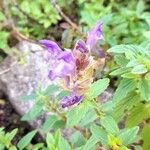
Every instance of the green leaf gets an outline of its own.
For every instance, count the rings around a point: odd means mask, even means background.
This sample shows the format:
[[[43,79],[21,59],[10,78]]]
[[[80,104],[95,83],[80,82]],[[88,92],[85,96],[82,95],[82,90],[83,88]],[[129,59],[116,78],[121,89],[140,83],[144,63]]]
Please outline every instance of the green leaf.
[[[140,146],[138,145],[134,147],[135,149],[136,150],[142,150],[144,149]],[[147,148],[147,150],[148,150],[148,149]]]
[[[53,149],[51,150],[55,149],[55,140],[52,134],[51,133],[47,133],[46,139],[46,143],[47,145],[50,150]]]
[[[59,90],[59,87],[57,85],[51,84],[53,85],[49,85],[44,92],[44,95],[48,96],[52,95]]]
[[[61,128],[64,128],[65,124],[66,123],[62,120],[58,120],[53,124],[52,128],[55,130],[57,130]]]
[[[20,6],[22,10],[26,12],[26,13],[30,13],[31,12],[30,5],[29,1],[23,1]]]
[[[81,133],[82,132],[77,131],[73,133],[70,138],[70,142],[74,145],[74,147],[78,146],[79,147],[85,144],[86,141],[84,137]]]
[[[18,149],[14,146],[12,146],[8,148],[10,149],[8,150],[16,150]]]
[[[7,39],[9,35],[9,33],[5,31],[1,31],[0,34],[0,47],[1,49],[5,49],[7,46]]]
[[[131,69],[127,68],[120,68],[118,69],[117,69],[111,72],[110,75],[114,76],[119,75],[126,73]]]
[[[129,72],[129,73],[122,74],[121,77],[129,79],[136,79],[137,77],[137,75],[135,74],[133,74]]]
[[[114,58],[115,61],[118,65],[124,67],[122,66],[127,66],[125,65],[129,62],[128,61],[125,57],[126,56],[119,54],[121,55],[115,55]]]
[[[127,96],[128,93],[132,91],[136,88],[136,82],[134,80],[130,79],[122,79],[118,86],[118,88],[117,88],[113,97],[113,100],[116,104],[118,102]]]
[[[31,100],[35,100],[37,95],[36,93],[31,93],[30,95],[22,96],[21,99],[25,101]]]
[[[137,55],[137,53],[139,49],[139,47],[135,45],[129,44],[131,45],[117,45],[109,49],[108,52],[112,53],[121,54],[125,54],[126,59],[135,59]]]
[[[127,67],[133,67],[139,65],[138,61],[135,59],[131,60],[130,60],[126,66]]]
[[[89,108],[85,103],[81,103],[78,107],[73,108],[72,110],[67,113],[67,126],[70,127],[76,125],[80,122],[83,117],[85,117],[86,113],[88,112]]]
[[[94,110],[92,109],[90,109],[86,114],[84,118],[83,118],[79,124],[81,125],[79,126],[85,126],[89,124],[90,123],[92,123],[95,119],[96,121],[97,116]]]
[[[13,129],[11,132],[6,134],[6,136],[10,142],[13,138],[14,138],[17,133],[18,129]]]
[[[137,15],[140,16],[144,10],[144,1],[143,0],[139,0],[137,4],[136,11]]]
[[[29,121],[34,119],[40,115],[41,115],[41,113],[43,109],[43,103],[39,101],[35,103],[29,111],[30,112],[28,112],[20,119],[23,121]]]
[[[142,139],[144,143],[143,144],[143,150],[149,150],[150,148],[150,140],[149,142],[150,138],[150,133],[149,135],[150,131],[150,124],[146,124],[143,129],[141,135]]]
[[[148,104],[142,104],[142,103],[134,107],[130,113],[129,114],[126,121],[126,127],[132,127],[137,125],[143,121],[144,120],[150,117],[150,105]]]
[[[110,116],[105,116],[101,118],[100,122],[102,126],[106,129],[106,131],[112,134],[116,134],[120,131],[119,130],[118,126],[115,120]]]
[[[44,123],[42,127],[42,129],[46,132],[50,129],[52,128],[53,124],[57,121],[57,117],[55,115],[51,115],[47,117],[45,122]]]
[[[3,15],[2,11],[0,11],[0,21],[4,21],[6,18],[4,14]]]
[[[150,39],[150,31],[147,31],[146,33],[145,31],[143,35],[148,39]]]
[[[33,137],[34,137],[37,132],[37,130],[34,130],[32,131],[27,134],[19,141],[17,145],[20,150],[24,149],[31,141]]]
[[[144,100],[149,101],[150,101],[150,84],[148,80],[144,79],[140,81],[139,84],[139,90],[141,95]]]
[[[59,140],[58,146],[60,150],[71,150],[71,148],[69,144],[65,138],[60,135]]]
[[[80,146],[80,147],[75,148],[75,150],[83,150],[84,146]]]
[[[143,12],[141,16],[140,14],[140,18],[144,19],[150,27],[150,13],[148,12],[144,12],[144,14]]]
[[[125,53],[126,49],[125,50],[126,45],[117,45],[115,46],[114,46],[107,50],[107,52],[112,53],[119,53],[117,54]]]
[[[104,90],[108,87],[109,83],[109,79],[107,78],[103,78],[105,79],[101,79],[93,83],[90,88],[87,94],[87,95],[90,99],[94,99],[95,98],[103,92],[104,92]]]
[[[44,147],[44,143],[38,143],[34,145],[32,149],[33,150],[39,150]]]
[[[0,133],[3,132],[4,128],[5,127],[0,127]]]
[[[131,93],[126,96],[127,97],[121,100],[121,101],[116,104],[115,108],[112,113],[112,115],[117,122],[121,121],[121,120],[124,116],[125,113],[123,112],[127,111],[131,111],[133,107],[139,103],[140,101],[140,99],[139,94],[138,96],[136,92],[132,93],[134,92]]]
[[[93,136],[91,136],[88,140],[84,146],[83,148],[82,146],[82,150],[94,150],[96,148],[94,148],[96,144],[99,140]]]
[[[127,129],[127,128],[119,132],[121,133],[118,134],[118,138],[122,141],[123,145],[127,146],[128,145],[132,143],[136,140],[138,131],[139,131],[139,127],[132,127],[134,128]]]
[[[69,92],[67,91],[61,91],[56,97],[56,99],[61,100],[64,96],[68,96],[69,94]]]
[[[90,129],[92,133],[92,136],[96,138],[96,139],[102,143],[102,145],[105,145],[106,147],[107,143],[107,132],[103,129],[101,129],[103,128],[97,125],[92,125]]]
[[[136,74],[143,74],[147,72],[148,71],[145,66],[146,65],[141,65],[143,64],[139,65],[138,65],[133,68],[131,72],[131,73]]]

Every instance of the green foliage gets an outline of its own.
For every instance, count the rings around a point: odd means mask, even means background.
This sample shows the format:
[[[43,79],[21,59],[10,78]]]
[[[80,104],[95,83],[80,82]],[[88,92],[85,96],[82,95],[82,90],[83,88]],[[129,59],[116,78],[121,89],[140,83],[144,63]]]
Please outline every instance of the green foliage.
[[[149,104],[139,104],[133,108],[130,112],[128,117],[126,121],[126,126],[129,127],[135,127],[133,126],[138,125],[142,122],[150,117],[150,108]]]
[[[17,148],[13,145],[11,141],[12,141],[16,134],[18,130],[16,129],[15,129],[10,132],[5,133],[3,129],[5,129],[1,127],[0,130],[0,149],[2,149],[6,148],[12,150],[17,150]]]
[[[105,79],[101,79],[93,83],[90,88],[87,94],[90,99],[91,99],[95,98],[99,95],[108,87],[109,83],[109,79],[107,78],[103,78]]]
[[[79,1],[80,9],[80,23],[86,24],[88,28],[94,25],[94,21],[95,22],[100,19],[102,20],[104,25],[103,29],[104,33],[107,43],[111,46],[118,44],[124,43],[125,44],[134,43],[138,43],[142,42],[145,38],[149,39],[148,35],[150,26],[149,22],[150,18],[150,14],[146,9],[146,2],[143,0],[136,1],[132,0],[130,2],[126,1],[110,1],[109,3],[105,0],[101,1],[97,0],[86,1],[78,0]]]
[[[6,47],[7,45],[7,40],[9,33],[5,31],[1,31],[0,36],[0,47],[1,49],[6,48],[8,47]]]
[[[139,127],[133,127],[133,128],[121,130],[119,134],[118,133],[118,138],[121,139],[121,140],[124,146],[125,145],[126,146],[134,142],[136,139],[137,134],[139,130]]]
[[[61,19],[59,15],[52,5],[48,0],[40,0],[36,1],[26,0],[19,0],[18,3],[17,7],[14,7],[12,4],[11,10],[14,17],[19,18],[17,24],[17,25],[22,27],[21,30],[24,34],[32,36],[32,35],[40,37],[44,36],[45,30],[46,29],[52,25],[55,24]],[[41,29],[44,28],[43,33],[36,31]],[[20,12],[18,15],[18,7]],[[33,25],[32,23],[33,21]]]
[[[149,84],[148,80],[144,79],[140,81],[139,86],[139,90],[141,94],[141,96],[144,100],[149,101],[150,101],[150,82]]]
[[[98,141],[99,139],[102,144],[103,145],[107,145],[107,133],[103,128],[96,125],[92,125],[91,128],[91,132],[93,137],[95,137]]]
[[[109,52],[114,55],[115,64],[114,64],[117,69],[113,69],[113,70],[110,74],[111,76],[115,76],[119,77],[121,76],[119,85],[118,86],[114,94],[113,99],[113,104],[116,103],[113,106],[113,110],[111,110],[113,115],[115,119],[121,121],[122,118],[123,120],[123,116],[126,116],[126,127],[133,127],[133,128],[134,129],[129,132],[127,128],[123,129],[123,133],[120,133],[120,137],[121,136],[125,138],[131,135],[131,136],[136,138],[137,130],[139,129],[135,128],[134,127],[138,125],[142,123],[150,117],[149,114],[150,114],[149,109],[149,84],[150,80],[149,73],[150,69],[149,64],[150,64],[149,57],[149,42],[145,42],[140,45],[117,45],[109,49],[108,52]],[[122,60],[120,59],[126,60],[121,63],[117,60]],[[123,142],[126,139],[122,139]],[[148,145],[147,141],[145,144]],[[123,143],[126,145],[126,142]],[[131,134],[135,134],[135,136],[133,135]],[[131,139],[131,143],[133,142]],[[123,134],[128,134],[126,135]],[[143,148],[145,147],[144,145]]]
[[[147,133],[150,133],[150,125],[148,124],[146,124],[143,129],[142,133],[141,137],[142,135],[142,139],[144,143],[143,144],[143,150],[149,150],[150,146],[150,141],[149,143],[150,135],[150,134]]]
[[[81,121],[88,111],[89,109],[89,105],[88,107],[86,102],[84,102],[80,104],[79,107],[76,107],[68,112],[67,115],[67,125],[68,127],[76,125]]]
[[[42,127],[42,129],[46,132],[50,129],[51,129],[54,124],[57,120],[57,117],[55,115],[51,115],[47,117]]]
[[[119,130],[119,129],[114,119],[110,116],[106,116],[100,119],[102,120],[100,122],[102,126],[106,129],[106,131],[112,134],[116,134]]]
[[[17,145],[20,150],[24,149],[31,141],[33,137],[34,137],[37,132],[38,131],[34,130],[30,132],[23,137],[22,138],[18,143]]]

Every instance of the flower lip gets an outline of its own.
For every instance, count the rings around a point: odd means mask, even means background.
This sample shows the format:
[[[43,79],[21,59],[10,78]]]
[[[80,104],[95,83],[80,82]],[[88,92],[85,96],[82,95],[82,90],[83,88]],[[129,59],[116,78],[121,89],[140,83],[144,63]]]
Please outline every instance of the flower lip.
[[[63,59],[65,62],[71,63],[69,62],[74,62],[75,61],[74,57],[72,53],[68,51],[64,51],[60,53],[58,57],[58,61],[59,60]]]
[[[48,77],[52,80],[53,80],[57,77],[64,78],[68,76],[69,76],[74,73],[75,65],[71,63],[66,62],[62,59],[57,61],[56,60],[55,64],[54,64],[49,72],[49,73]]]
[[[53,41],[44,39],[45,40],[40,40],[39,42],[42,46],[48,50],[48,52],[52,53],[53,55],[55,53],[56,54],[60,53],[62,51],[60,47]]]
[[[99,20],[90,32],[89,32],[86,43],[88,45],[89,49],[92,49],[96,44],[99,39],[104,39],[102,32],[102,28],[101,30],[102,26],[102,22],[100,21]]]
[[[83,97],[83,95],[78,96],[76,95],[69,95],[71,96],[67,96],[63,97],[63,98],[60,103],[61,107],[64,108],[72,106],[76,104],[78,104],[82,101]]]
[[[88,53],[89,51],[86,44],[83,40],[78,40],[76,43],[74,50],[78,50],[82,53]]]

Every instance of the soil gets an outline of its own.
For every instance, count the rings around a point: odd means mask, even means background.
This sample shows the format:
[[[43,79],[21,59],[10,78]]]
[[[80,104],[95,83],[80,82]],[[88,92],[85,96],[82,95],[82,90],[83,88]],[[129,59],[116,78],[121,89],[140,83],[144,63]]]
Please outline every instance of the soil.
[[[30,131],[32,130],[30,126],[29,126],[27,122],[24,122],[20,120],[21,116],[16,112],[8,100],[6,96],[2,94],[2,96],[0,98],[0,127],[5,127],[5,131],[7,132],[12,130],[13,129],[18,128],[18,132],[13,141],[14,144],[16,144],[22,136],[26,134]]]

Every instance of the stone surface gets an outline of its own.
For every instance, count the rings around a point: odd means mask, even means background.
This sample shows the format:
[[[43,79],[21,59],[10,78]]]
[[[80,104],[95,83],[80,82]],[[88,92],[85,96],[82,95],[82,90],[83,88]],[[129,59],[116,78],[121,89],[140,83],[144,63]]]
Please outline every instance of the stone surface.
[[[26,41],[22,41],[17,45],[17,49],[22,53],[19,54],[23,55],[23,58],[25,63],[24,64],[20,64],[19,65],[18,60],[20,58],[15,55],[9,56],[0,64],[0,91],[1,91],[7,95],[9,100],[19,114],[22,115],[29,111],[33,104],[33,102],[31,101],[26,102],[21,99],[22,96],[27,95],[38,89],[39,85],[46,86],[50,85],[50,81],[47,76],[48,74],[48,64],[45,62],[44,57],[44,52],[43,48],[36,44],[30,43]],[[39,123],[36,124],[40,124],[40,121]]]

